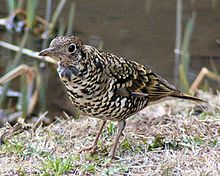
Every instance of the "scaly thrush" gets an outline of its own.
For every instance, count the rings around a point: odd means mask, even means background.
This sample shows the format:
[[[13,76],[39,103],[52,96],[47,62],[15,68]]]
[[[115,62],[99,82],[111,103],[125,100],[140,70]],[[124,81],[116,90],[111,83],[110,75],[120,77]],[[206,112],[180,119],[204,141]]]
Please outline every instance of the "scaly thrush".
[[[168,97],[173,97],[198,101],[203,101],[199,99],[183,93],[154,72],[148,67],[120,56],[102,51],[88,45],[84,45],[80,39],[74,36],[68,37],[58,37],[52,40],[50,47],[40,52],[40,56],[49,56],[56,60],[58,66],[57,71],[61,80],[64,84],[67,90],[67,92],[72,102],[81,113],[96,118],[101,119],[103,122],[97,134],[92,146],[83,150],[93,150],[96,148],[99,137],[107,120],[116,121],[118,122],[118,130],[116,138],[110,154],[110,158],[114,157],[116,148],[121,134],[125,127],[127,118],[137,112],[149,105],[155,103]]]

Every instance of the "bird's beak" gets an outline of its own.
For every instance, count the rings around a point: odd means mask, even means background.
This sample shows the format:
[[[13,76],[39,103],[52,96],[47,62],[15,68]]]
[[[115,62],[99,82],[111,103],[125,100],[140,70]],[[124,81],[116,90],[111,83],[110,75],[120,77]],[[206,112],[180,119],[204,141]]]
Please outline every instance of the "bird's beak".
[[[50,47],[46,49],[45,49],[41,51],[40,51],[38,55],[41,56],[50,56],[47,58],[42,58],[46,60],[47,60],[47,61],[52,63],[57,64],[57,62],[59,59],[55,56],[56,54],[56,49],[51,47]]]
[[[41,51],[40,50],[39,56],[49,56],[53,54],[54,53],[53,48],[48,48],[46,49],[45,49]]]

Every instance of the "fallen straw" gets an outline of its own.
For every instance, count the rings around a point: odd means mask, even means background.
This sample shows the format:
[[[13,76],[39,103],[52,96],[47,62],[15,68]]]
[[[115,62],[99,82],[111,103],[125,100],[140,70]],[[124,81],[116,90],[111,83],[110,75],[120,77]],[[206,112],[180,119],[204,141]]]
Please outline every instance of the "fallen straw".
[[[40,52],[33,51],[29,49],[23,48],[21,51],[22,53],[26,55],[37,59],[46,61],[50,63],[56,64],[56,61],[50,57],[46,56],[47,57],[43,57],[38,55],[39,53]],[[0,46],[1,46],[8,49],[15,51],[19,51],[20,49],[21,48],[17,46],[3,41],[0,41]]]

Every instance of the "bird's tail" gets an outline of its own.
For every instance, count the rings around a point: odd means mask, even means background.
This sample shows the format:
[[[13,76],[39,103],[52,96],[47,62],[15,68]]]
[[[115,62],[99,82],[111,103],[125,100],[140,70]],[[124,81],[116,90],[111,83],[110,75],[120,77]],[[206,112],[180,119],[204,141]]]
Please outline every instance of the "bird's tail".
[[[172,96],[170,97],[174,97],[183,99],[195,101],[200,102],[208,102],[206,101],[205,101],[196,97],[183,93],[179,93],[177,94],[170,95]]]

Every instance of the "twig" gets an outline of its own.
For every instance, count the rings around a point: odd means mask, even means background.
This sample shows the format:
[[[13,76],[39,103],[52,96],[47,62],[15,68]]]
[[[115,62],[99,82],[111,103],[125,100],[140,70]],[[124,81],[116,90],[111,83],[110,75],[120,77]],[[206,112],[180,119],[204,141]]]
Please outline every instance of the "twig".
[[[31,124],[27,124],[23,121],[25,120],[21,118],[22,119],[18,119],[18,122],[12,127],[7,131],[3,133],[0,137],[0,145],[4,144],[6,140],[7,139],[11,137],[24,131],[25,130],[30,129],[32,127]]]
[[[4,84],[19,76],[19,75],[26,74],[26,72],[30,71],[28,70],[32,71],[32,69],[26,65],[19,65],[19,66],[15,68],[11,71],[6,74],[2,77],[0,79],[0,84]]]
[[[207,77],[209,78],[220,82],[220,76],[210,71],[205,67],[203,67],[196,78],[192,84],[190,88],[190,91],[193,95],[198,89],[198,88],[206,76]]]
[[[39,117],[37,121],[34,125],[33,127],[33,131],[36,131],[38,126],[41,127],[40,121],[41,123],[42,121],[42,119],[45,118],[45,117],[48,113],[48,111],[45,112]]]
[[[180,59],[181,41],[182,25],[182,0],[177,0],[176,9],[176,41],[175,52],[174,50],[175,54],[175,60],[174,81],[175,86],[179,85],[178,84],[179,78],[179,69]]]
[[[21,52],[26,55],[40,60],[44,60],[50,63],[56,64],[56,61],[50,57],[46,56],[46,57],[39,56],[38,54],[40,53],[29,49],[23,48],[22,50],[21,48]],[[0,41],[0,46],[2,46],[3,47],[17,52],[18,51],[20,50],[20,46],[19,48],[18,46],[2,41]]]

